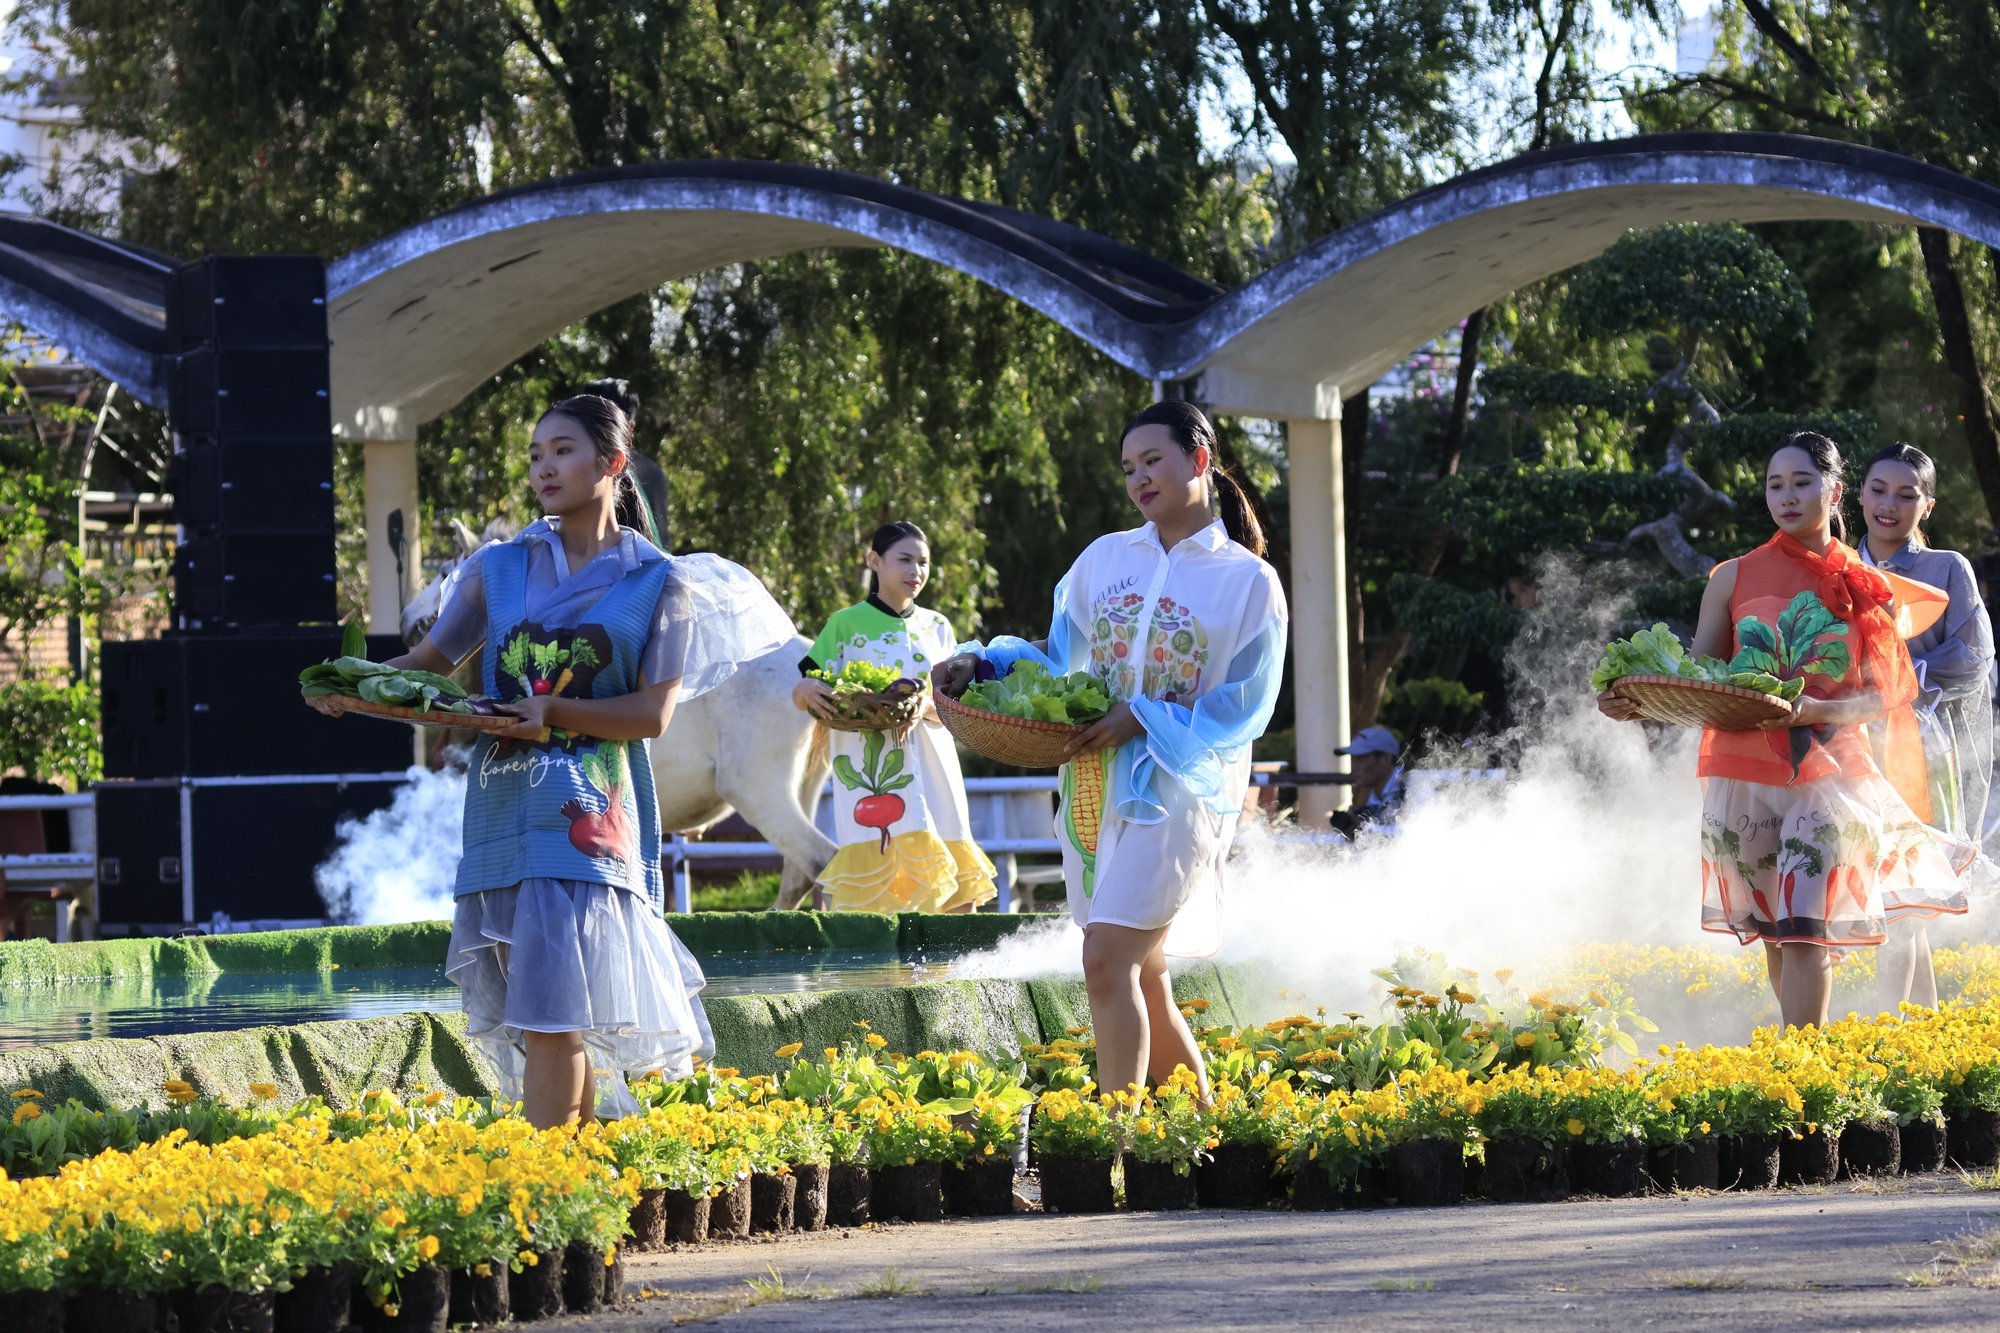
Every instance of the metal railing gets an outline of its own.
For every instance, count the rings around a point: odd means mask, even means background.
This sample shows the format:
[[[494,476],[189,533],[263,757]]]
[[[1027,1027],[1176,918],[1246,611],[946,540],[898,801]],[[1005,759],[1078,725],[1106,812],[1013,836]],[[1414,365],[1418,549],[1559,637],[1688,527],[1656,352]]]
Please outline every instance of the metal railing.
[[[1041,867],[1022,872],[1016,858],[1026,855],[1059,856],[1061,844],[1053,837],[1053,805],[1047,800],[1040,802],[1039,826],[1048,830],[1044,836],[1025,836],[1023,825],[1031,818],[1024,806],[1034,797],[1054,798],[1060,781],[1054,775],[1031,777],[970,778],[964,781],[978,846],[995,862],[999,911],[1016,911],[1015,888],[1024,881],[1045,882],[1051,877]],[[744,841],[706,842],[671,833],[662,838],[661,857],[668,883],[670,911],[692,911],[692,865],[700,860],[781,859],[781,854],[770,843]],[[821,792],[820,809],[827,810],[831,784]]]
[[[1052,797],[1060,790],[1057,776],[970,778],[964,779],[976,842],[996,865],[997,911],[1017,911],[1016,888],[1021,884],[1059,881],[1060,867],[1018,867],[1018,856],[1060,856],[1061,845],[1053,835],[1053,806],[1045,805],[1039,817],[1040,826],[1050,829],[1048,836],[1021,836],[1008,809],[1009,799],[1037,795]],[[745,841],[705,842],[670,833],[662,839],[662,864],[668,881],[669,911],[692,911],[692,865],[698,861],[754,858],[782,861],[781,853],[769,843]],[[1348,774],[1295,773],[1288,770],[1259,769],[1250,776],[1252,787],[1346,784],[1351,780]],[[830,784],[821,791],[820,810],[826,812]]]

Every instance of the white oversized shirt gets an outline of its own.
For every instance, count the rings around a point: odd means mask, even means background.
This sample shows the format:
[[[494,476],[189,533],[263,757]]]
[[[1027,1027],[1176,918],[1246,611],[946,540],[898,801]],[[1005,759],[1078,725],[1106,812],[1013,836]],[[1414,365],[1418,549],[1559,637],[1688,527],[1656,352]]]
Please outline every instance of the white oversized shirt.
[[[1110,808],[1118,817],[1141,823],[1156,822],[1183,793],[1224,814],[1240,808],[1250,775],[1250,744],[1268,723],[1282,677],[1288,609],[1274,568],[1226,535],[1218,520],[1164,551],[1154,524],[1100,537],[1084,551],[1058,586],[1045,660],[1053,672],[1086,670],[1105,682],[1112,696],[1129,704],[1145,731],[1121,747],[1113,760]],[[1022,639],[1001,638],[984,653],[1002,674],[1021,656],[1038,655]]]

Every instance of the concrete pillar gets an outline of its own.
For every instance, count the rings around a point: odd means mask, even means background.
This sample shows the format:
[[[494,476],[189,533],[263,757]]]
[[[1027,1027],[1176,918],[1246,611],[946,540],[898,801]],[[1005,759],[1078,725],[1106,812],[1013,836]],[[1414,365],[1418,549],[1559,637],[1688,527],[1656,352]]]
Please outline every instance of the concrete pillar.
[[[1336,419],[1291,418],[1287,422],[1291,540],[1291,622],[1298,771],[1344,772],[1346,763],[1334,752],[1347,744],[1351,734],[1343,464],[1340,422]],[[1314,787],[1299,791],[1298,820],[1302,827],[1325,828],[1331,811],[1347,805],[1347,787]]]
[[[419,496],[415,439],[367,439],[363,444],[368,586],[367,629],[372,633],[399,633],[401,612],[410,595],[421,587]],[[400,549],[390,540],[399,527],[401,543]]]

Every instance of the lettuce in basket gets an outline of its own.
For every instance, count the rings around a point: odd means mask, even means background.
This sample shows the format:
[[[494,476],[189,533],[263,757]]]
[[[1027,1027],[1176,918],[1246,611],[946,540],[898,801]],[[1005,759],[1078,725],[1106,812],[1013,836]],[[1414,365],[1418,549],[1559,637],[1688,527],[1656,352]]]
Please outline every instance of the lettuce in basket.
[[[1038,662],[1024,660],[1016,662],[1004,678],[971,685],[959,699],[967,707],[1026,719],[1056,723],[1089,723],[1103,717],[1113,703],[1101,682],[1085,671],[1056,677]]]
[[[1761,670],[1745,669],[1713,657],[1691,658],[1671,630],[1662,622],[1622,640],[1609,643],[1591,675],[1592,689],[1601,692],[1618,679],[1633,675],[1659,675],[1711,681],[1774,695],[1792,703],[1805,687],[1803,678],[1784,680]]]
[[[816,669],[806,674],[829,685],[835,694],[870,693],[886,690],[903,677],[894,668],[863,661],[848,662],[837,672]]]

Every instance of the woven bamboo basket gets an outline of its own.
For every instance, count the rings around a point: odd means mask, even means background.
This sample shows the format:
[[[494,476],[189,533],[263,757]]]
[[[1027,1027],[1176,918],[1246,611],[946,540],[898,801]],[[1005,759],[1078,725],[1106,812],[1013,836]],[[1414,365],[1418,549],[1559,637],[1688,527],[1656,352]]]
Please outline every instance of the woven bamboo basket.
[[[459,713],[443,710],[420,711],[408,707],[378,704],[355,697],[334,694],[305,698],[304,703],[331,718],[349,713],[423,726],[497,733],[515,726],[520,719],[504,716]]]
[[[823,725],[835,730],[858,732],[901,730],[914,724],[922,714],[928,691],[924,683],[905,677],[882,690],[832,695],[837,714],[832,719],[822,719]]]
[[[1764,723],[1785,719],[1794,712],[1791,704],[1776,696],[1724,683],[1658,675],[1635,675],[1620,678],[1611,684],[1612,691],[1636,703],[1645,718],[1676,725],[1732,731],[1754,730]]]
[[[1089,724],[1052,723],[1020,718],[968,707],[939,690],[935,696],[940,718],[953,737],[966,748],[993,760],[1025,768],[1057,768],[1066,761],[1065,746],[1074,737],[1087,730]]]

